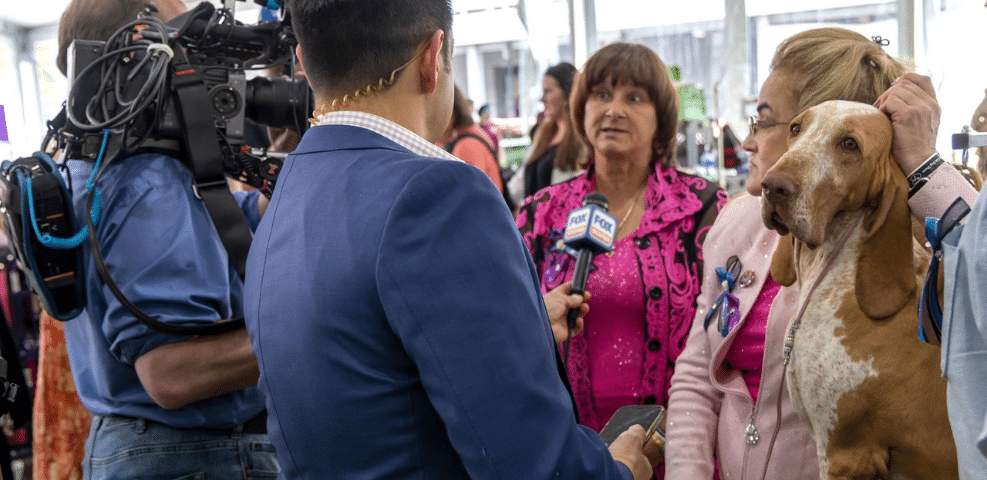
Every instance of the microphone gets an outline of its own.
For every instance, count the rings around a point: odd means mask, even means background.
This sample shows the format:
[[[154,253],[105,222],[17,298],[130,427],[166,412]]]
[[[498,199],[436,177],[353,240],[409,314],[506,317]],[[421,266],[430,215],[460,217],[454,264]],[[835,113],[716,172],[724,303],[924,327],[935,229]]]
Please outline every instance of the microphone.
[[[583,294],[586,286],[590,263],[595,254],[613,251],[618,221],[608,213],[609,198],[599,192],[592,192],[585,197],[582,207],[575,209],[569,214],[563,238],[563,242],[568,246],[577,250],[577,260],[572,280],[571,293],[576,294]],[[574,329],[579,313],[578,307],[568,310],[567,317],[567,324],[570,332]]]

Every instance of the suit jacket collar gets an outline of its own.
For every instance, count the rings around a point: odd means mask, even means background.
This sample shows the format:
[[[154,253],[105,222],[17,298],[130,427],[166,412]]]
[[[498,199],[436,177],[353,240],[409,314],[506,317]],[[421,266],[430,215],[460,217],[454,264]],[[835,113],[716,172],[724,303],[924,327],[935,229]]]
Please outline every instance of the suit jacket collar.
[[[345,150],[364,149],[386,149],[406,153],[412,153],[409,149],[380,134],[365,128],[347,125],[326,125],[312,127],[306,132],[293,153],[298,154]]]
[[[421,156],[451,160],[460,160],[441,148],[423,138],[406,128],[388,119],[368,113],[355,111],[340,111],[324,114],[319,117],[320,126],[316,126],[312,130],[322,132],[328,131],[334,137],[332,143],[321,145],[321,149],[315,151],[374,148],[388,148],[393,149],[395,145],[399,147],[398,151],[408,152]],[[375,134],[370,136],[358,134],[352,130],[342,129],[344,136],[340,137],[340,129],[324,127],[347,127],[356,128]],[[375,137],[382,137],[390,142],[381,143]]]

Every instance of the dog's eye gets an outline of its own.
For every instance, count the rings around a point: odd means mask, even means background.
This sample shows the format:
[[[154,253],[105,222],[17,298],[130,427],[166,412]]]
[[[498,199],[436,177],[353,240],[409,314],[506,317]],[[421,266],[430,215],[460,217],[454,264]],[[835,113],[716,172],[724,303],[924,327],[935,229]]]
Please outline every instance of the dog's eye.
[[[790,131],[792,135],[797,135],[800,133],[801,129],[801,125],[796,123],[794,123],[790,125]]]
[[[850,137],[846,137],[841,141],[841,145],[843,149],[850,150],[858,150],[858,143],[854,138]]]

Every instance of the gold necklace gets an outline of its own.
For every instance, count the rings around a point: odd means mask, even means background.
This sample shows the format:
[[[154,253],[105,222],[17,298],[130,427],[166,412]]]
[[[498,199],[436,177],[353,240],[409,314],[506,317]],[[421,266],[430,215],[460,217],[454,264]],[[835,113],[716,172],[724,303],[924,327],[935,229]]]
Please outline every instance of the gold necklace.
[[[645,192],[648,186],[645,186],[635,197],[632,201],[630,206],[618,224],[617,228],[617,232],[615,232],[615,236],[618,236],[619,232],[623,227],[629,218],[631,213],[634,209],[638,202]],[[607,253],[608,256],[612,257],[614,253],[614,249]]]

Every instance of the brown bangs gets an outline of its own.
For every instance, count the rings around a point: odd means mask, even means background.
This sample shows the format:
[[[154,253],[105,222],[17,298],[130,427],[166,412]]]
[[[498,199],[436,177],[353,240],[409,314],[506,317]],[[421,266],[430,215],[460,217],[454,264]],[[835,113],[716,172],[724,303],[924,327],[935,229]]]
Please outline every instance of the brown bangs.
[[[662,63],[655,53],[649,49],[629,44],[614,44],[602,49],[588,61],[585,68],[586,84],[591,89],[596,86],[607,83],[612,87],[623,84],[639,86],[647,91],[652,101],[657,100],[661,88],[658,84],[657,78],[663,73],[656,68]]]
[[[666,167],[674,166],[677,162],[674,156],[678,123],[678,100],[676,91],[666,66],[655,52],[645,45],[618,42],[604,46],[588,59],[582,72],[578,76],[570,101],[570,107],[575,131],[592,152],[592,146],[587,139],[584,122],[585,116],[585,104],[594,87],[604,84],[615,86],[620,84],[637,86],[644,89],[655,106],[658,126],[652,146],[653,153],[652,164],[659,163]]]

